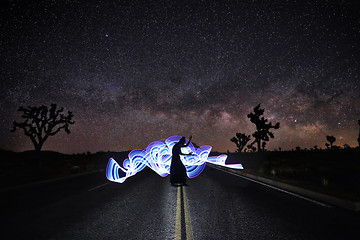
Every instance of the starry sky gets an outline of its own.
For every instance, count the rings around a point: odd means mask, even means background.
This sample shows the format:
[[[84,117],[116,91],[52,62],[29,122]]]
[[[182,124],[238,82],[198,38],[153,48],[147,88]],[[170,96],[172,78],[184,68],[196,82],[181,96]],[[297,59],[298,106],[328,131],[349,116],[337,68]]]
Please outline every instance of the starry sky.
[[[357,121],[360,117],[360,45],[360,8],[351,1],[287,1],[283,0],[255,1],[175,1],[171,0],[147,1],[134,0],[126,1],[75,1],[71,0],[27,1],[6,1],[0,11],[0,86],[1,90],[0,101],[0,149],[19,151],[34,149],[31,141],[20,131],[10,132],[13,120],[20,120],[19,106],[37,106],[55,103],[74,113],[75,125],[70,126],[71,134],[59,133],[45,142],[43,149],[69,153],[108,151],[121,151],[147,147],[150,142],[175,135],[193,136],[193,141],[199,145],[210,145],[217,151],[235,151],[235,144],[229,140],[238,132],[252,134],[256,128],[246,117],[258,103],[265,109],[265,117],[274,123],[280,122],[280,129],[274,131],[275,137],[266,145],[269,150],[280,147],[284,150],[298,146],[310,148],[315,145],[323,148],[328,134],[337,138],[335,145],[357,146],[358,126]]]

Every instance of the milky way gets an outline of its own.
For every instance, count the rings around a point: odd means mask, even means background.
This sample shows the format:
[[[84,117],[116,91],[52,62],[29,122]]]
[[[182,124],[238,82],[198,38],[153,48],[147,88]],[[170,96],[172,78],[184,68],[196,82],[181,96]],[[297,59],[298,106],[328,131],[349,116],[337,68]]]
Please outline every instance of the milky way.
[[[32,149],[31,141],[20,132],[10,133],[13,120],[21,118],[17,107],[55,103],[74,113],[76,122],[71,128],[72,134],[60,133],[47,141],[43,149],[68,153],[106,151],[119,151],[145,147],[152,141],[174,135],[193,135],[193,141],[200,145],[210,145],[217,151],[235,150],[235,145],[230,140],[237,131],[251,135],[255,128],[246,116],[259,102],[265,109],[265,116],[274,123],[280,122],[281,126],[267,146],[271,151],[275,148],[290,149],[297,147],[325,146],[326,135],[333,135],[337,138],[336,145],[348,144],[355,147],[358,130],[357,120],[360,119],[359,38],[360,31],[359,8],[351,2],[345,1],[123,1],[60,1],[8,1],[0,11],[0,43],[1,81],[0,112],[2,116],[0,123],[0,149],[20,151]]]

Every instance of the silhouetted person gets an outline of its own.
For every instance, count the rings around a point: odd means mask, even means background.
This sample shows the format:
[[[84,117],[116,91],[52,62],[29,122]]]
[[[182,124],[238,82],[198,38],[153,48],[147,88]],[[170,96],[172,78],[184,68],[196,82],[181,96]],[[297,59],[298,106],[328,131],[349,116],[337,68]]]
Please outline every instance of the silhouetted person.
[[[187,185],[186,183],[187,177],[186,173],[186,169],[182,162],[180,158],[180,155],[192,155],[191,153],[189,154],[184,154],[180,151],[182,147],[187,147],[190,143],[192,137],[191,135],[187,144],[185,144],[186,139],[183,136],[179,141],[179,142],[174,145],[172,151],[172,159],[170,169],[170,181],[173,186],[178,186]]]

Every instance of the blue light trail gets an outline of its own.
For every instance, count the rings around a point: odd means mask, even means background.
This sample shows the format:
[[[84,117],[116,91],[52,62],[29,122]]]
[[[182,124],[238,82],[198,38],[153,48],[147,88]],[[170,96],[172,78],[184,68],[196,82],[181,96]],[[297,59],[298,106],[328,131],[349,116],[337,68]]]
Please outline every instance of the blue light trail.
[[[171,137],[150,143],[145,150],[137,149],[133,150],[129,153],[128,158],[123,161],[123,168],[112,158],[110,158],[106,169],[106,177],[111,181],[119,183],[123,183],[127,178],[132,176],[144,169],[146,167],[150,168],[162,177],[166,177],[170,172],[170,168],[172,156],[172,148],[181,138],[181,136],[171,136]],[[204,169],[206,162],[235,169],[243,169],[242,164],[224,164],[228,156],[223,154],[218,156],[209,156],[211,150],[211,146],[205,145],[196,149],[191,142],[188,147],[182,147],[182,153],[186,154],[191,153],[193,155],[180,155],[180,158],[185,167],[189,178],[193,178],[199,175]],[[123,174],[118,174],[120,170]]]

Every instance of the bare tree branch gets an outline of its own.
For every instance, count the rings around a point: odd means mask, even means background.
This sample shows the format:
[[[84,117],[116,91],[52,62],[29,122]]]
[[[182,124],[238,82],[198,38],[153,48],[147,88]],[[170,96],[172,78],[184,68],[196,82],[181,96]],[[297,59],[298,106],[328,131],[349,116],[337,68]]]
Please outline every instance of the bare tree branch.
[[[26,108],[19,106],[18,111],[22,112],[21,118],[26,119],[22,122],[13,121],[13,127],[11,132],[15,132],[17,128],[23,129],[24,135],[29,137],[33,143],[36,151],[40,151],[44,143],[49,136],[53,136],[63,129],[69,134],[70,132],[69,125],[76,123],[72,121],[73,113],[69,111],[66,117],[63,113],[64,107],[56,110],[57,106],[56,104],[51,104],[51,106],[48,110],[48,107],[43,105],[39,107],[34,107],[30,106]],[[58,127],[55,129],[53,128]]]
[[[257,143],[257,149],[258,151],[265,150],[266,142],[267,142],[271,139],[269,138],[274,138],[274,134],[270,131],[271,128],[276,129],[280,128],[280,124],[278,121],[274,126],[271,122],[267,124],[268,120],[263,117],[260,117],[264,114],[264,109],[260,109],[260,104],[254,108],[254,112],[252,112],[247,115],[251,122],[255,124],[256,128],[256,131],[251,135],[256,139],[248,146],[252,146],[255,143]]]

